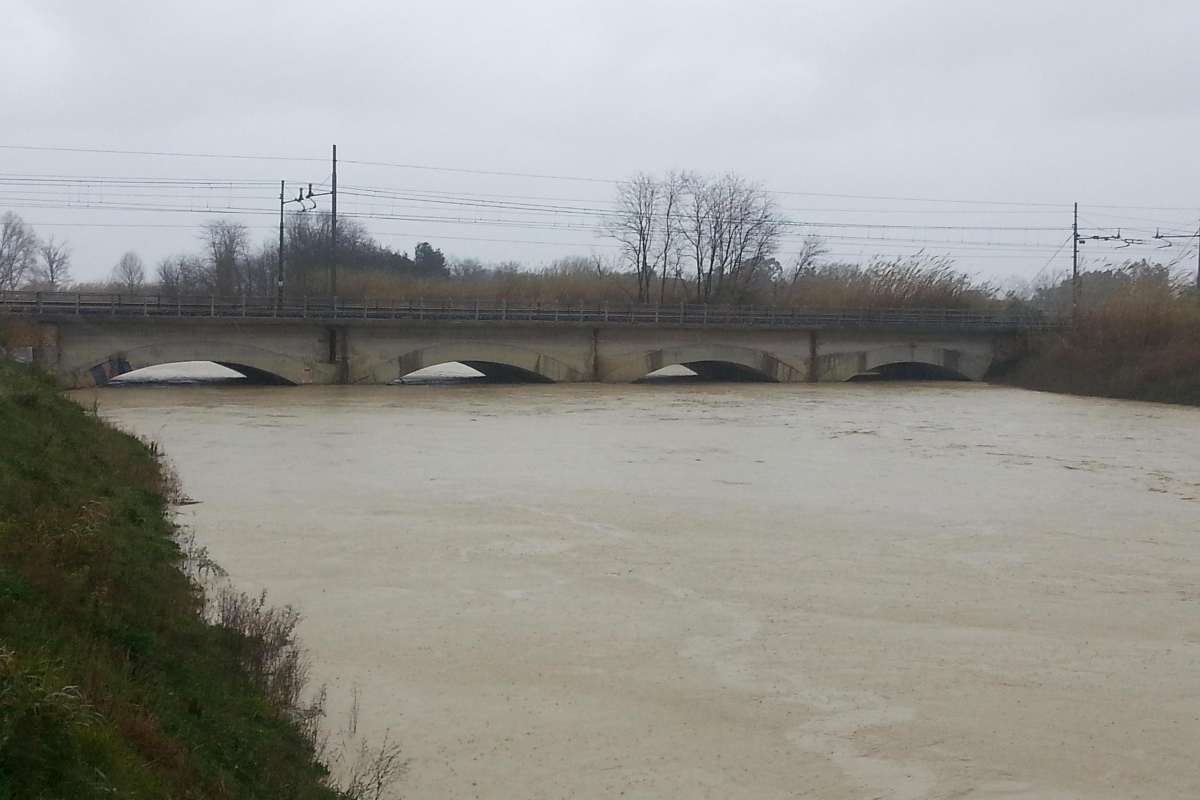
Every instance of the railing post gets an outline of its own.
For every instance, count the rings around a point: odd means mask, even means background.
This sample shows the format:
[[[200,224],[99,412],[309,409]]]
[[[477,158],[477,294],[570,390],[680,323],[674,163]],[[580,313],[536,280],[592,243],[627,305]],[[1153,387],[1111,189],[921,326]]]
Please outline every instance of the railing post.
[[[247,315],[247,297],[245,293],[243,293],[242,300],[242,313],[241,315],[244,319]]]
[[[113,297],[111,305],[111,315],[115,317],[117,313],[117,307],[120,300],[120,295],[118,294]]]
[[[307,308],[308,304],[307,295],[305,294],[302,298],[302,319],[307,319]]]
[[[658,304],[655,304],[654,309],[654,319],[655,323],[658,323],[660,318],[660,308]]]
[[[609,306],[606,300],[603,307],[603,318],[606,323],[609,319]]]
[[[706,326],[708,321],[709,308],[707,302],[703,306],[703,316],[702,325]]]
[[[501,318],[504,322],[507,318],[507,299],[503,299],[501,305]]]
[[[332,298],[332,318],[336,320],[338,317],[338,299],[335,294]]]
[[[215,304],[215,295],[210,295],[210,317],[216,317]]]
[[[480,318],[480,303],[478,297],[475,301],[475,312],[474,317],[477,322]]]
[[[418,298],[418,319],[423,321],[424,317],[424,305],[423,298]]]
[[[143,316],[148,316],[148,308],[149,304],[148,297],[143,296]]]
[[[75,315],[79,317],[80,313],[81,297],[78,291],[75,296]]]
[[[363,318],[366,319],[368,318],[367,305],[367,299],[364,295],[363,302]]]
[[[35,293],[36,313],[41,315],[42,309],[42,293],[39,291]]]
[[[182,318],[182,295],[177,295],[177,316]]]

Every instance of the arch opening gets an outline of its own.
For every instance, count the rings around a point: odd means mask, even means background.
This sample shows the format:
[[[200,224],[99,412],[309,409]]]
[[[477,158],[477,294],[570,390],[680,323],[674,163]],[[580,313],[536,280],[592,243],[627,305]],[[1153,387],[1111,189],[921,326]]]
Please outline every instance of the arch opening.
[[[900,382],[943,381],[970,381],[968,377],[955,369],[926,362],[908,361],[882,364],[867,371],[856,374],[847,379],[850,382]]]
[[[96,385],[114,387],[160,385],[182,386],[195,385],[287,386],[295,385],[290,381],[271,372],[240,363],[197,360],[159,363],[136,368],[118,359],[115,363],[111,360],[106,364],[92,369]]]
[[[466,360],[443,362],[420,368],[404,374],[398,379],[397,383],[409,385],[449,384],[459,385],[470,384],[541,383],[553,383],[550,378],[517,366],[493,361]]]
[[[732,382],[773,382],[772,378],[764,372],[738,363],[714,360],[699,360],[669,365],[653,370],[635,382],[642,383]]]

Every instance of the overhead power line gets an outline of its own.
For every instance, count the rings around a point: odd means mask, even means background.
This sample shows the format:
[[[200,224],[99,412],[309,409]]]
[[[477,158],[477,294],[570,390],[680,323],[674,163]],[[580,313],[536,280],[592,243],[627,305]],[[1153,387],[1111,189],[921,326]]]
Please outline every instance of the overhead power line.
[[[312,156],[187,152],[88,147],[0,144],[0,150],[43,152],[67,152],[129,156],[303,162],[326,162],[324,158]],[[360,159],[340,159],[343,164],[423,171],[522,178],[527,179],[593,183],[615,185],[621,183],[621,179],[600,177],[420,164]],[[799,196],[865,200],[880,200],[904,202],[1011,206],[1068,209],[1071,204],[1064,202],[1028,201],[895,195],[840,193],[774,189],[767,187],[772,194]],[[1196,211],[1197,207],[1118,205],[1092,203],[1094,207],[1116,209],[1169,210]]]
[[[326,162],[325,158],[295,156],[228,154],[115,149],[108,148],[18,145],[0,144],[0,150],[36,151],[41,152],[65,152],[152,157],[191,158],[241,160],[312,162]]]

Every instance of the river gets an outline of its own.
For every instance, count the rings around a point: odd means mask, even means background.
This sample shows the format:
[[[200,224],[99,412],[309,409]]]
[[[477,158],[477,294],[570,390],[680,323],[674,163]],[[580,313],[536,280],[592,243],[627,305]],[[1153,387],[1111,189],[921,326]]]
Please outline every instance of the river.
[[[162,443],[196,501],[180,514],[239,586],[300,607],[315,680],[330,686],[330,726],[341,727],[357,687],[362,733],[377,741],[390,729],[411,765],[400,789],[407,798],[1184,798],[1200,791],[1200,409],[1057,396],[978,384],[871,384],[835,385],[460,385],[264,388],[234,386],[106,389],[75,394],[118,425]]]

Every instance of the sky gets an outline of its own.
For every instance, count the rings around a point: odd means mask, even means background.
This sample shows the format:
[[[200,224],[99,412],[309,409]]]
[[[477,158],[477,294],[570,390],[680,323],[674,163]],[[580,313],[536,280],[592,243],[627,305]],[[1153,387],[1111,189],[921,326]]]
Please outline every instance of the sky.
[[[1162,250],[1154,232],[1191,233],[1200,225],[1200,106],[1193,97],[1200,80],[1200,3],[904,1],[578,2],[574,0],[396,2],[0,0],[0,209],[17,211],[41,235],[70,240],[76,280],[103,280],[126,249],[148,262],[200,248],[198,226],[225,210],[264,242],[274,235],[280,179],[290,188],[328,185],[330,145],[339,145],[339,213],[358,218],[380,241],[402,251],[426,239],[451,256],[541,265],[563,255],[617,254],[586,212],[611,207],[617,179],[675,169],[739,174],[771,190],[792,225],[778,255],[785,264],[809,232],[823,237],[833,259],[850,260],[924,252],[949,254],[965,272],[1003,282],[1029,280],[1069,268],[1072,203],[1078,202],[1083,235],[1122,236],[1133,243],[1091,240],[1083,248],[1088,264],[1133,257],[1190,260],[1188,239]]]

